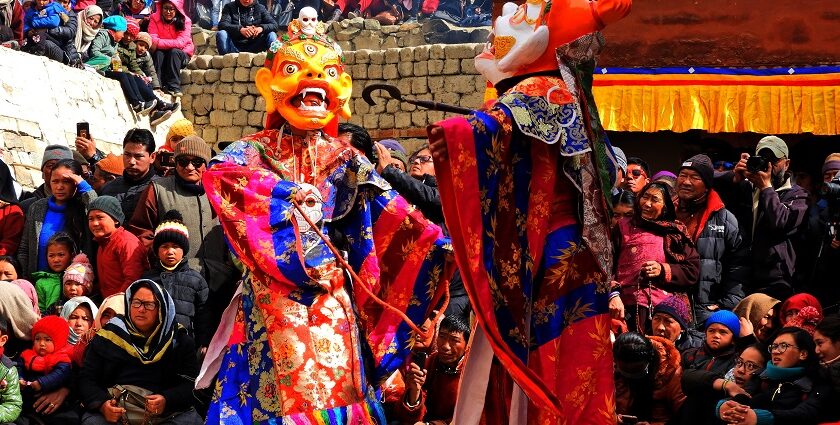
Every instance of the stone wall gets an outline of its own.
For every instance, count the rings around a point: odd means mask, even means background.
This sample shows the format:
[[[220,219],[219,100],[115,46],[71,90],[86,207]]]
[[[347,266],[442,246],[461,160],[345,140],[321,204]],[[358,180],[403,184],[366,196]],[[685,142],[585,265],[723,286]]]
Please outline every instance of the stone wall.
[[[123,136],[131,127],[149,128],[148,117],[136,118],[126,101],[118,82],[100,76],[93,72],[75,69],[39,56],[35,56],[5,48],[0,48],[0,156],[10,167],[13,174],[22,186],[32,188],[42,183],[40,167],[43,150],[48,144],[64,144],[73,148],[77,122],[84,121],[90,124],[91,134],[97,143],[97,147],[106,152],[121,153]],[[178,113],[166,122],[153,129],[158,143],[162,143],[168,130],[168,125],[182,115]]]
[[[483,47],[479,44],[444,45],[436,44],[416,47],[347,51],[345,55],[347,69],[353,79],[352,117],[349,121],[363,126],[370,131],[374,138],[397,137],[403,138],[424,137],[426,125],[444,118],[444,112],[425,110],[399,101],[374,97],[378,104],[370,107],[361,97],[362,89],[372,83],[394,83],[406,98],[422,99],[474,108],[482,104],[486,82],[474,68],[473,58]],[[195,57],[182,75],[184,96],[182,102],[185,116],[194,121],[207,142],[232,141],[259,130],[264,123],[265,105],[254,84],[254,78],[266,55],[242,53],[219,56],[200,55]]]

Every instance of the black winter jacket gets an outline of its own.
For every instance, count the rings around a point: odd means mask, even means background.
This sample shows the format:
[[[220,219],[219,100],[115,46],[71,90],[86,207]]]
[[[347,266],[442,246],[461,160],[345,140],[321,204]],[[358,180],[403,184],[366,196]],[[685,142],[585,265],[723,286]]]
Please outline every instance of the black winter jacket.
[[[427,219],[439,225],[443,225],[444,221],[440,196],[435,177],[430,175],[424,175],[422,180],[413,177],[407,173],[402,172],[394,166],[386,166],[380,175],[402,196],[409,202],[417,207]]]
[[[806,376],[790,382],[785,382],[762,379],[757,389],[751,392],[752,397],[749,404],[751,408],[769,411],[773,417],[773,425],[805,425],[818,424],[825,412],[826,408],[833,407],[826,405],[831,387],[824,383],[813,381]],[[759,420],[759,425],[764,425],[768,423]]]
[[[268,33],[277,31],[279,26],[271,15],[261,3],[255,1],[250,6],[246,7],[242,6],[238,0],[234,0],[223,7],[220,21],[218,26],[219,30],[225,30],[239,51],[253,52],[257,52],[266,50],[266,38]],[[251,26],[261,27],[263,31],[259,36],[249,39],[245,38],[240,32],[240,28]]]
[[[116,385],[135,385],[164,396],[167,401],[163,417],[173,412],[187,411],[192,405],[194,380],[199,371],[195,343],[184,328],[179,327],[176,331],[172,343],[159,361],[145,365],[139,360],[100,335],[94,337],[85,351],[84,362],[77,379],[78,394],[86,410],[95,411],[106,401],[111,399],[107,389]]]
[[[727,206],[736,215],[745,243],[751,247],[752,278],[750,287],[745,288],[747,293],[764,292],[777,297],[780,286],[790,291],[795,271],[796,254],[793,243],[803,226],[807,210],[807,191],[787,180],[785,189],[766,188],[758,193],[757,214],[757,221],[753,227],[753,186],[745,180],[735,184],[733,172],[715,174],[715,186]],[[781,294],[784,298],[789,295]]]
[[[101,195],[105,195],[112,196],[118,199],[125,215],[126,223],[130,220],[133,214],[141,195],[151,182],[159,178],[151,167],[146,175],[138,181],[134,181],[128,178],[125,173],[123,175],[108,183],[103,187]]]
[[[187,261],[182,260],[171,273],[161,267],[159,261],[155,260],[154,266],[142,278],[152,280],[164,287],[173,299],[176,313],[176,321],[185,327],[195,339],[198,346],[208,346],[214,330],[206,329],[209,322],[209,313],[207,306],[209,291],[208,285],[202,275],[188,266]]]

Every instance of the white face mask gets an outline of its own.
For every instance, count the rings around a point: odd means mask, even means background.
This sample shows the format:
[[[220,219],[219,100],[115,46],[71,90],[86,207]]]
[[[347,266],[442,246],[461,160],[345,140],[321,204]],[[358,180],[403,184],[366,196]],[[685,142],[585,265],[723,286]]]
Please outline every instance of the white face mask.
[[[314,35],[317,29],[318,19],[317,11],[314,8],[306,6],[300,10],[298,19],[301,25],[301,32],[308,35]]]

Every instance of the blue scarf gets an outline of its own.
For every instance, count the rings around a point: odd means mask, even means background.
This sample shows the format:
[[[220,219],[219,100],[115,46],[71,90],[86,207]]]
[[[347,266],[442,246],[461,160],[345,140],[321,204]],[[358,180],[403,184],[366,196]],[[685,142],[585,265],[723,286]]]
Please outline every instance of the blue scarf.
[[[768,361],[767,366],[760,376],[761,378],[776,381],[794,381],[804,376],[806,370],[802,367],[797,367],[781,368],[773,365],[772,362]]]

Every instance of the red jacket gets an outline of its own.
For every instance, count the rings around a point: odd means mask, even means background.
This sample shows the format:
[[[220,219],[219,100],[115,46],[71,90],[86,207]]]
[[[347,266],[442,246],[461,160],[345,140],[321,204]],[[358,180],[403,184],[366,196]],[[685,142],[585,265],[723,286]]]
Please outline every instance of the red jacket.
[[[163,5],[163,1],[157,5],[157,11],[150,16],[148,31],[150,35],[155,49],[168,50],[177,48],[185,52],[188,56],[192,56],[194,52],[194,45],[192,39],[191,27],[192,23],[188,15],[183,12],[183,0],[168,0],[178,11],[185,21],[185,26],[183,30],[179,31],[171,24],[165,23],[161,16]]]
[[[418,405],[412,408],[405,403],[404,396],[400,398],[399,406],[395,410],[395,414],[401,423],[412,424],[418,422],[427,422],[435,424],[449,424],[453,417],[455,405],[458,397],[458,389],[463,363],[463,357],[455,370],[454,374],[445,373],[439,369],[439,364],[437,359],[438,353],[434,352],[428,360],[427,376],[422,388],[420,399]]]
[[[24,225],[24,216],[20,206],[13,204],[7,204],[0,208],[0,256],[15,256],[23,233]]]
[[[99,246],[97,251],[96,266],[100,294],[104,298],[119,292],[124,292],[129,285],[140,278],[143,273],[148,267],[148,262],[145,256],[145,248],[137,237],[122,227],[118,227],[109,237],[95,239]]]

